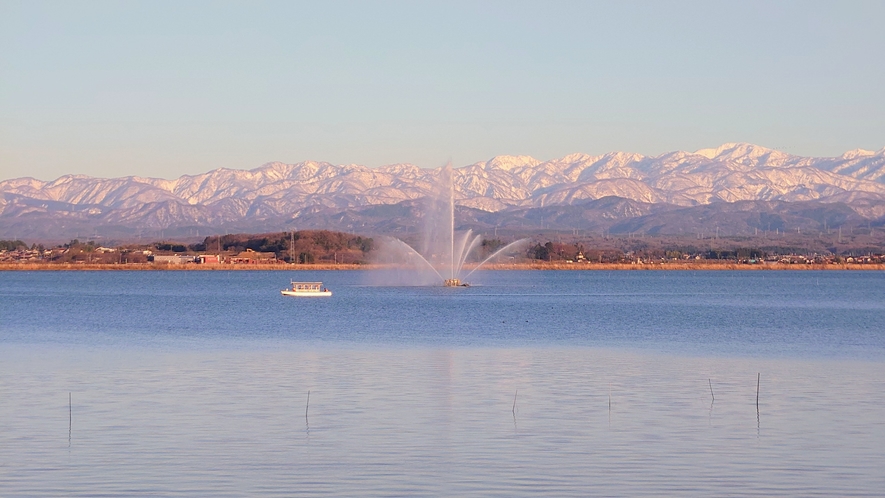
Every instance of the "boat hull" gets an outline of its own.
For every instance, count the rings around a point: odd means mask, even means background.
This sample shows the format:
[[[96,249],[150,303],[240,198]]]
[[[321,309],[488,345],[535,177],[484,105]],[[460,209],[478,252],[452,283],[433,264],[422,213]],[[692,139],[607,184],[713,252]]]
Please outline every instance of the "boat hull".
[[[281,290],[281,294],[284,296],[299,297],[331,297],[333,292],[329,291],[303,291]]]

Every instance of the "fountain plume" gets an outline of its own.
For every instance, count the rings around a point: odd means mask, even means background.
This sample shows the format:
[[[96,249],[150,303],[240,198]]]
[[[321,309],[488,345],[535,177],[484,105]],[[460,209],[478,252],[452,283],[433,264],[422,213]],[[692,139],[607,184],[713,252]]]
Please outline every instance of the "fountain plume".
[[[455,175],[452,166],[448,164],[439,170],[438,182],[428,199],[424,225],[423,250],[419,252],[401,240],[394,238],[382,242],[381,252],[387,257],[378,259],[382,262],[386,259],[400,268],[405,267],[413,272],[411,278],[402,274],[390,273],[397,283],[407,283],[422,285],[435,282],[451,287],[466,285],[463,280],[484,264],[508,252],[516,249],[525,239],[510,243],[498,250],[474,267],[464,276],[463,271],[471,254],[481,245],[482,237],[471,230],[461,233],[455,232]]]

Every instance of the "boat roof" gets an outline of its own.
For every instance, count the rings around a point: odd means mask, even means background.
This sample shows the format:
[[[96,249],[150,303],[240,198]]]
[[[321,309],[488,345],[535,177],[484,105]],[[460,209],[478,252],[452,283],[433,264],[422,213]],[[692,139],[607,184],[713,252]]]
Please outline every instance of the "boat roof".
[[[322,285],[322,282],[313,282],[295,281],[290,281],[292,285],[293,284],[309,284]]]

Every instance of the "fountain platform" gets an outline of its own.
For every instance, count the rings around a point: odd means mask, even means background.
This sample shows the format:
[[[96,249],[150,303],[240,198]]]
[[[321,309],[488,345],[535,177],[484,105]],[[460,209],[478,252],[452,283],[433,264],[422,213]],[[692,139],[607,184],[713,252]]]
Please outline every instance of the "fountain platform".
[[[446,287],[467,287],[470,285],[466,283],[462,283],[460,279],[456,278],[453,278],[449,279],[445,279],[442,284]]]

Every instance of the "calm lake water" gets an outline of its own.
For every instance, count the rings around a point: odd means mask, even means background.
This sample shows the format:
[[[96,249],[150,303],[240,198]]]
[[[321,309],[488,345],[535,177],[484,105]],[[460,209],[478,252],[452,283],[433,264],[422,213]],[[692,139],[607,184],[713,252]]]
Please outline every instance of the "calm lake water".
[[[437,496],[444,495],[661,496],[884,496],[885,470],[885,274],[878,272],[478,272],[470,288],[384,287],[374,272],[0,272],[0,496]],[[324,281],[334,292],[333,298],[309,300],[279,296],[289,279]]]

